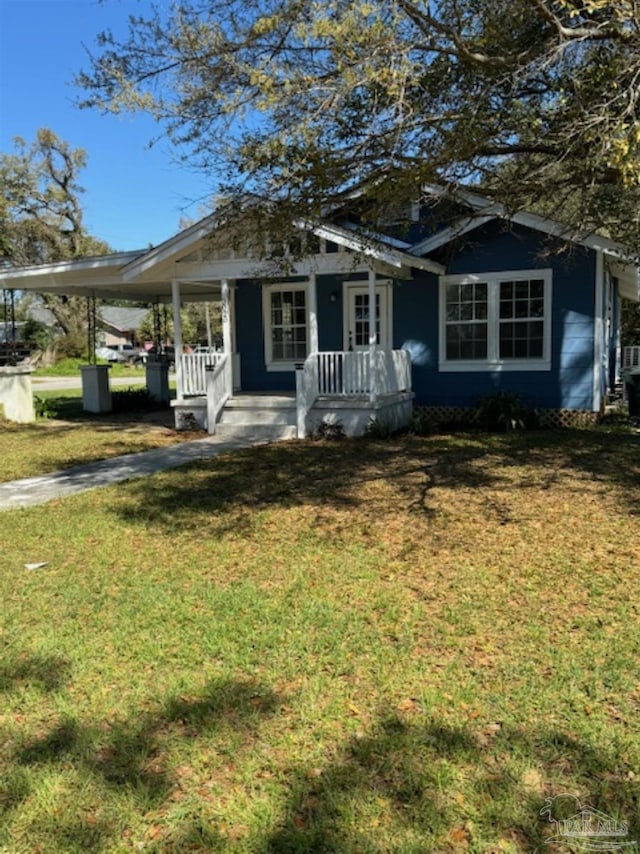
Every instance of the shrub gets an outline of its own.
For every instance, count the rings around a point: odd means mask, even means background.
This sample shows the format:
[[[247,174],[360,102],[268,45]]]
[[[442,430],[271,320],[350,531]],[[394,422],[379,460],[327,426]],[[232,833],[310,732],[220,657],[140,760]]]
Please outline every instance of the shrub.
[[[159,403],[151,396],[146,388],[130,388],[125,389],[112,392],[112,409],[113,413],[154,411],[160,408],[164,408],[164,405]]]
[[[319,439],[334,440],[340,440],[345,438],[346,436],[342,423],[338,420],[323,420],[319,425],[316,431],[315,436]]]
[[[409,433],[420,436],[430,435],[434,429],[434,424],[430,417],[425,413],[419,410],[413,412],[407,429]]]
[[[36,417],[43,419],[57,418],[60,414],[57,400],[55,399],[43,398],[37,395],[34,395],[34,406]]]
[[[508,432],[513,430],[532,429],[539,425],[537,412],[525,405],[518,394],[502,391],[482,398],[478,401],[475,419],[476,423],[483,429],[492,432]]]
[[[364,436],[371,439],[385,440],[391,437],[393,433],[391,426],[386,422],[374,417],[371,417],[364,431]]]

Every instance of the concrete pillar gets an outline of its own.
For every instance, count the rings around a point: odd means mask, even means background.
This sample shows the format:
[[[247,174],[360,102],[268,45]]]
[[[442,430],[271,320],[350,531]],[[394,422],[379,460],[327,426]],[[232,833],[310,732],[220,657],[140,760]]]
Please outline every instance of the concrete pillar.
[[[32,367],[9,366],[0,368],[0,419],[4,419],[18,423],[29,423],[35,421],[35,414],[33,400],[31,377]]]
[[[109,373],[110,365],[85,365],[80,368],[81,373],[82,387],[83,411],[95,413],[107,413],[112,411],[112,401],[109,383]]]
[[[169,382],[169,365],[165,362],[158,362],[147,360],[145,368],[146,378],[146,387],[151,398],[160,403],[168,403],[170,399]]]

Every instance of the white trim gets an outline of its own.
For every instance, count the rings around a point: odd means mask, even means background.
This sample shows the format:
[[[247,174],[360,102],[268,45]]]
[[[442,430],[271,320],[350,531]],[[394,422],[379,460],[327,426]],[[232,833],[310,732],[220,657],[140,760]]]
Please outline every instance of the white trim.
[[[312,232],[321,239],[329,240],[367,258],[379,261],[399,270],[412,267],[437,274],[445,273],[445,266],[429,259],[423,259],[381,243],[369,243],[345,228],[327,223],[314,223],[302,220],[295,220],[294,225],[302,230]]]
[[[317,277],[314,271],[309,277],[309,285],[307,293],[308,310],[308,352],[312,353],[318,351],[319,347],[318,313],[317,310]]]
[[[180,311],[181,307],[181,291],[180,282],[174,279],[171,284],[172,294],[172,305],[174,328],[174,332],[173,336],[175,357],[176,389],[176,395],[178,400],[182,400],[184,395],[184,385],[182,365],[182,358],[183,346],[182,335]]]
[[[127,282],[136,278],[151,268],[173,257],[184,250],[190,248],[195,243],[211,234],[216,222],[215,216],[211,214],[163,242],[127,264],[122,271],[123,280]]]
[[[497,218],[496,212],[490,214],[468,217],[439,232],[424,239],[410,248],[408,252],[412,254],[420,255],[427,254],[435,250],[457,238]]]
[[[477,193],[461,188],[452,193],[445,188],[434,185],[429,185],[422,188],[426,193],[436,198],[451,197],[461,201],[479,212],[491,217],[498,217],[588,248],[597,251],[601,251],[623,262],[637,267],[637,258],[629,255],[629,249],[622,244],[600,235],[591,233],[580,234],[566,224],[532,213],[521,211],[512,214],[502,205]]]
[[[462,274],[440,277],[439,286],[439,371],[443,373],[476,372],[551,371],[552,270],[548,268],[538,269],[499,271],[475,274]],[[499,286],[501,282],[513,280],[527,280],[535,278],[544,280],[543,357],[534,359],[499,359]],[[488,286],[487,301],[487,360],[447,360],[446,355],[446,287],[450,284],[464,284],[478,282],[486,282]]]
[[[369,309],[368,315],[369,337],[369,359],[370,385],[369,398],[371,404],[375,403],[377,392],[376,358],[377,344],[376,313],[376,297],[377,293],[376,282],[376,274],[375,269],[371,268],[369,272],[368,277],[368,288],[367,286]],[[382,340],[382,333],[380,337]]]
[[[221,283],[221,313],[223,341],[223,349],[224,353],[228,354],[230,359],[233,351],[232,343],[231,326],[230,292],[228,279],[223,279]]]
[[[596,255],[594,297],[595,301],[594,312],[594,351],[593,374],[593,399],[592,410],[599,413],[602,401],[602,375],[603,367],[602,363],[603,355],[603,331],[604,269],[604,260],[602,251],[598,251]]]
[[[400,240],[380,232],[365,228],[355,223],[347,221],[342,227],[350,232],[360,233],[367,237],[391,247],[402,251],[406,251],[410,249],[412,244],[406,241]]]
[[[388,278],[376,279],[376,291],[384,292],[385,299],[381,301],[381,310],[384,309],[384,328],[382,324],[382,314],[381,317],[381,340],[379,346],[383,349],[392,349],[393,333],[393,293],[392,280]],[[343,351],[349,351],[350,293],[354,289],[360,289],[363,293],[368,291],[368,280],[344,280],[342,289],[343,299]]]
[[[103,256],[98,256],[76,259],[71,259],[38,265],[30,265],[10,267],[0,267],[0,281],[9,280],[13,278],[26,278],[32,276],[46,276],[77,271],[77,272],[112,267],[120,268],[124,264],[132,261],[144,254],[144,249],[126,252],[116,253]]]
[[[288,372],[295,371],[295,366],[310,354],[310,331],[311,325],[309,299],[309,280],[298,282],[282,282],[262,284],[262,304],[265,367],[267,372]],[[307,349],[304,358],[292,360],[274,360],[272,354],[271,294],[279,291],[303,291],[305,295],[306,339]]]

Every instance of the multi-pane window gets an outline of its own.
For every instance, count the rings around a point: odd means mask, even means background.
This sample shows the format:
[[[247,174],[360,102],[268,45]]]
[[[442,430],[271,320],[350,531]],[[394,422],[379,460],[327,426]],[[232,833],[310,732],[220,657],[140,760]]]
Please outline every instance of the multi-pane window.
[[[543,357],[544,341],[544,279],[535,279],[506,281],[500,282],[499,303],[499,354],[501,359],[519,358],[528,359]]]
[[[488,330],[487,317],[488,306],[487,301],[487,282],[475,282],[473,283],[462,283],[448,284],[446,288],[446,358],[451,360],[468,359],[487,359],[487,334]]]
[[[281,362],[289,363],[304,360],[307,355],[307,320],[306,291],[303,287],[270,289],[268,303],[269,326],[266,330],[267,340],[269,345],[267,361],[276,363]]]
[[[503,370],[549,370],[550,364],[551,270],[541,270],[445,277],[441,284],[441,334],[440,367],[445,370],[490,369],[494,366]]]
[[[354,340],[352,343],[357,347],[369,346],[369,295],[366,293],[355,293],[353,297],[354,301],[354,331]],[[381,308],[380,293],[376,293],[375,298],[376,316],[375,320],[376,324],[376,339],[378,344],[380,344],[380,314]]]

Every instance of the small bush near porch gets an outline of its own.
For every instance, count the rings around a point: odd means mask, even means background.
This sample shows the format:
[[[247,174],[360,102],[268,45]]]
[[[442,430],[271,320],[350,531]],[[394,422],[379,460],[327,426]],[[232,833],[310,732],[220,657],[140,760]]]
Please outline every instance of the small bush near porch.
[[[494,436],[460,434],[379,442],[295,443],[263,447],[31,510],[1,513],[3,607],[0,738],[0,850],[13,852],[360,852],[519,852],[572,850],[544,842],[557,828],[539,813],[547,798],[564,792],[628,825],[626,840],[640,840],[638,793],[640,761],[640,437],[594,431]],[[48,565],[29,572],[23,564],[42,561]]]

